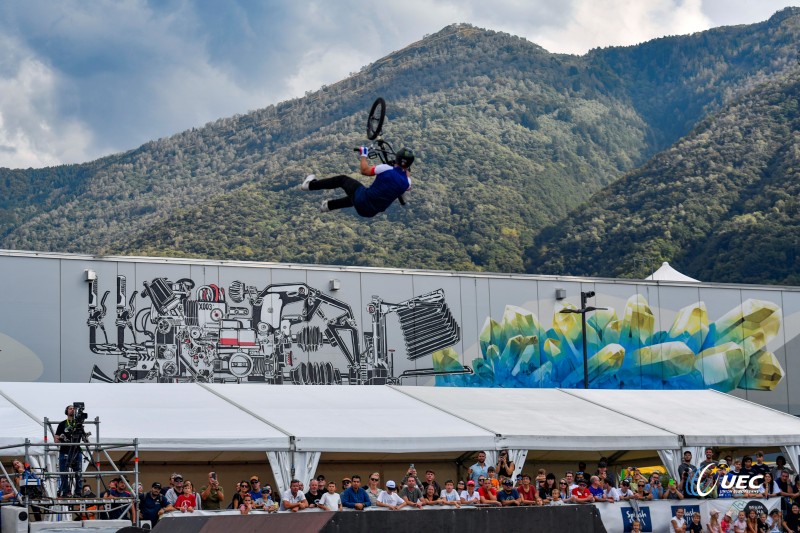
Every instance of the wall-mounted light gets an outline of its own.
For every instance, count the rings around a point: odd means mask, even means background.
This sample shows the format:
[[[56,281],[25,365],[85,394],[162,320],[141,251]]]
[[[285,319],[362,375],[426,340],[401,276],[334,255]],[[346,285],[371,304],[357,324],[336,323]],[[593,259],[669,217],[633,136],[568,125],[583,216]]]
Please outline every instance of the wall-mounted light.
[[[340,290],[341,286],[341,284],[340,280],[336,279],[331,279],[329,283],[329,287],[331,291],[336,291]]]
[[[562,300],[566,298],[566,290],[562,288],[557,288],[555,292],[555,296],[556,300]]]
[[[97,276],[96,272],[92,269],[85,269],[84,271],[85,277],[85,281],[89,282],[97,280]]]

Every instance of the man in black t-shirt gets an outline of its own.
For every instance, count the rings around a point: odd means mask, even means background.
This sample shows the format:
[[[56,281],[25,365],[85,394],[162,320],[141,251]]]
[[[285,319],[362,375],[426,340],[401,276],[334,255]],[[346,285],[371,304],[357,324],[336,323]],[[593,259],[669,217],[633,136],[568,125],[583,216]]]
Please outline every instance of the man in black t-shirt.
[[[692,452],[687,450],[683,455],[683,461],[678,468],[678,473],[680,480],[680,488],[681,492],[686,493],[692,478],[697,469],[692,463]]]
[[[756,475],[763,475],[770,471],[769,466],[764,463],[764,455],[763,451],[758,451],[755,455],[756,459],[756,463],[752,464],[752,468]]]
[[[316,508],[318,504],[324,493],[324,492],[319,490],[319,485],[317,479],[312,479],[309,483],[309,491],[305,495],[306,500],[309,508]]]
[[[423,494],[426,492],[428,485],[434,485],[436,495],[441,494],[441,487],[435,479],[435,472],[430,469],[426,471],[426,480],[422,484],[422,489]]]
[[[76,497],[80,497],[82,482],[82,452],[78,446],[63,446],[59,448],[58,463],[59,472],[63,472],[60,477],[58,492],[58,496],[63,497],[74,494]],[[74,409],[73,405],[68,405],[65,409],[66,419],[59,423],[55,432],[54,439],[57,444],[80,442],[76,424],[74,420]],[[74,490],[73,492],[70,476],[67,471],[74,471]]]

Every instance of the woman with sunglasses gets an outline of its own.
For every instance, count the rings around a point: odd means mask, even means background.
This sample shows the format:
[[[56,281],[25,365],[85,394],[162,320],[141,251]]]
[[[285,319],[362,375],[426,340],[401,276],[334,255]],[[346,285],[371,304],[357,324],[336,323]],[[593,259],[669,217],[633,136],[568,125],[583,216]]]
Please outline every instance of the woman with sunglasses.
[[[248,481],[242,480],[239,484],[238,488],[238,492],[234,494],[232,499],[231,508],[235,509],[239,509],[244,502],[244,496],[249,494],[250,489],[250,485]]]
[[[380,477],[379,472],[374,472],[369,476],[368,481],[368,485],[366,489],[367,494],[371,502],[371,506],[377,506],[377,499],[380,494],[383,490],[379,487]]]
[[[573,503],[573,498],[569,486],[567,479],[561,479],[559,482],[559,486],[558,488],[560,500],[564,503]]]
[[[646,482],[644,478],[642,478],[637,482],[636,489],[634,495],[635,500],[644,501],[652,500],[652,494],[646,490]]]

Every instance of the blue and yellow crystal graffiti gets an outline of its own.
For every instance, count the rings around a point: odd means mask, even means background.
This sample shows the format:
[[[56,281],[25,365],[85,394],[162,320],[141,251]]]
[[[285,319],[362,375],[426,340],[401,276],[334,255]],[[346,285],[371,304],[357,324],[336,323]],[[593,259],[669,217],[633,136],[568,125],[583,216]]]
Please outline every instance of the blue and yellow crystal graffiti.
[[[738,388],[772,391],[784,376],[784,371],[775,355],[766,348],[781,328],[781,314],[778,306],[768,301],[749,299],[710,324],[704,302],[700,302],[681,309],[668,331],[655,331],[655,317],[644,296],[634,295],[627,302],[624,315],[620,320],[615,310],[597,310],[587,319],[587,341],[589,384],[591,388],[663,389],[714,389],[725,392]],[[560,313],[561,308],[575,308],[569,304],[555,310],[552,328],[545,330],[532,312],[516,306],[507,306],[501,323],[488,317],[479,338],[482,357],[473,361],[474,375],[438,376],[435,384],[443,386],[570,388],[583,386],[583,360],[580,315]],[[449,348],[433,354],[434,368],[443,370],[461,367],[459,354]]]

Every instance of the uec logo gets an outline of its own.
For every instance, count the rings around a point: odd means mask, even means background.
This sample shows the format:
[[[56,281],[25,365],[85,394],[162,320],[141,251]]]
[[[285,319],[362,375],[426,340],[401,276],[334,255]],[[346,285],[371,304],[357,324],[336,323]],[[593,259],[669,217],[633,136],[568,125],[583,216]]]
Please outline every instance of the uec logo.
[[[757,493],[761,487],[764,477],[762,474],[751,476],[726,476],[722,473],[717,474],[719,471],[718,463],[710,463],[701,470],[696,471],[687,487],[687,491],[691,496],[704,497],[712,493],[719,483],[720,489],[729,490],[738,494],[744,494],[752,492]],[[710,472],[713,482],[705,476]]]

